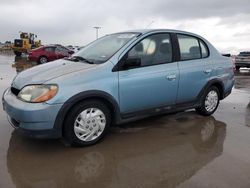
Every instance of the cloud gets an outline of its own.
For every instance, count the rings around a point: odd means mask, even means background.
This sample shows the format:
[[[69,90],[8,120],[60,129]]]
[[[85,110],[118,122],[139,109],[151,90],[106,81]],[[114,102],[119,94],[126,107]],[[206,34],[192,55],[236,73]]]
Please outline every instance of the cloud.
[[[128,0],[124,1],[120,0],[113,1],[109,0],[94,0],[90,1],[84,0],[56,0],[52,1],[46,0],[32,0],[28,1],[22,0],[0,0],[0,22],[2,30],[0,37],[0,41],[12,40],[17,37],[19,31],[35,32],[44,43],[55,43],[83,45],[95,39],[95,31],[92,26],[101,26],[100,35],[120,31],[133,29],[144,28],[149,25],[150,28],[168,28],[188,30],[200,34],[209,40],[221,49],[228,49],[228,45],[237,48],[247,47],[246,42],[250,40],[246,30],[249,30],[250,6],[250,0],[244,0],[239,1],[231,0],[212,0],[208,1],[194,0],[190,1],[170,0],[156,0],[152,1],[138,0]]]
[[[160,1],[158,0],[158,2],[156,10],[160,15],[164,15],[173,19],[184,19],[199,18],[220,17],[229,17],[234,16],[240,14],[248,14],[250,10],[250,1],[248,0],[241,0],[240,2],[235,0],[214,0],[204,1],[200,0],[184,1],[177,1],[173,0],[167,1]]]

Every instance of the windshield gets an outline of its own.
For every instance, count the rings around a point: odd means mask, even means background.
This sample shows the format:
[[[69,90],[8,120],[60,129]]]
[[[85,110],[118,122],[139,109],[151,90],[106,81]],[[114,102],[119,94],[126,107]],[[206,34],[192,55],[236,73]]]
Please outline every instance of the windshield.
[[[113,34],[105,36],[95,41],[82,49],[78,52],[73,55],[72,57],[77,56],[77,57],[81,57],[96,64],[98,64],[102,63],[106,61],[110,58],[122,47],[129,41],[133,38],[139,35],[139,33],[116,33],[118,34]]]

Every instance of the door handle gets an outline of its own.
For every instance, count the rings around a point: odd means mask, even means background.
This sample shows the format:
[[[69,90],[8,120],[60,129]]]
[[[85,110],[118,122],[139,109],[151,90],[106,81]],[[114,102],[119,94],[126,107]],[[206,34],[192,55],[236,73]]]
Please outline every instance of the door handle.
[[[207,69],[203,71],[205,74],[208,74],[212,72],[212,69]]]
[[[170,75],[166,76],[166,77],[169,81],[176,80],[176,75]]]

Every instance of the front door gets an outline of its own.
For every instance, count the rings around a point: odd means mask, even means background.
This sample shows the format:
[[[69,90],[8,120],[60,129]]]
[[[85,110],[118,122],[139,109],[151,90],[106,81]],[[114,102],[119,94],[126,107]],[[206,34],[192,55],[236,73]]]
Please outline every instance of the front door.
[[[149,109],[157,107],[174,105],[176,100],[178,86],[179,72],[177,62],[173,62],[172,47],[169,33],[164,34],[159,34],[151,35],[145,38],[135,45],[125,56],[124,63],[125,63],[124,70],[119,71],[119,87],[120,107],[121,113],[125,113]],[[128,66],[126,66],[126,62],[130,62]],[[135,63],[133,67],[133,59]]]

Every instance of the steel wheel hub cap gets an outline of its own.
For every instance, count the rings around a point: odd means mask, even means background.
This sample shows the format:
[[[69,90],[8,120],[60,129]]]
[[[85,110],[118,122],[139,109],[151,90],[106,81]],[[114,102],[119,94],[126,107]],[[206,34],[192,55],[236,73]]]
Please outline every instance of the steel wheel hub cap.
[[[40,59],[41,63],[46,63],[47,61],[47,59],[43,57]]]
[[[90,141],[94,140],[100,136],[104,130],[106,125],[106,118],[104,114],[100,109],[96,108],[88,108],[80,113],[77,117],[74,123],[74,132],[77,137],[78,138],[83,141]]]
[[[216,107],[218,103],[218,95],[216,91],[213,90],[209,92],[206,97],[205,104],[205,108],[208,112],[212,112]]]

